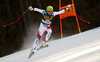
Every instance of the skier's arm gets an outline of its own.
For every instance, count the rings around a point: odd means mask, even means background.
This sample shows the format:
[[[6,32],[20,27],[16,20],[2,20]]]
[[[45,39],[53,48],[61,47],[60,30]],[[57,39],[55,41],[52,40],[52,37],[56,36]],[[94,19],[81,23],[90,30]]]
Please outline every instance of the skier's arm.
[[[54,12],[54,16],[55,16],[63,13],[67,10],[65,9],[60,10],[62,11]]]
[[[36,8],[35,7],[33,11],[38,11],[36,12],[42,13],[44,10]]]
[[[31,11],[36,11],[43,14],[45,11],[45,10],[40,9],[36,8],[32,8],[32,6],[30,6],[27,8]]]

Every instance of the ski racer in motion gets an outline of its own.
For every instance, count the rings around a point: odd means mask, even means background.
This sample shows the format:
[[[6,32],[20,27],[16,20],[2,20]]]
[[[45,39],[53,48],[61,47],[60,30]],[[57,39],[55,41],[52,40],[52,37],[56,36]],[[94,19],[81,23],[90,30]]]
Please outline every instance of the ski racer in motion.
[[[62,11],[55,12],[53,11],[53,7],[51,6],[47,6],[46,10],[44,10],[36,8],[32,8],[32,6],[30,6],[27,8],[31,11],[36,11],[42,14],[43,16],[43,18],[40,24],[40,26],[38,30],[37,36],[33,44],[31,51],[31,53],[35,53],[34,52],[39,41],[44,32],[46,32],[47,33],[45,39],[44,37],[44,41],[43,41],[41,46],[39,47],[41,47],[45,46],[48,41],[48,40],[50,37],[52,32],[52,28],[50,26],[53,20],[53,16],[54,18],[55,16],[63,13],[67,10],[69,9],[67,8],[60,10]]]

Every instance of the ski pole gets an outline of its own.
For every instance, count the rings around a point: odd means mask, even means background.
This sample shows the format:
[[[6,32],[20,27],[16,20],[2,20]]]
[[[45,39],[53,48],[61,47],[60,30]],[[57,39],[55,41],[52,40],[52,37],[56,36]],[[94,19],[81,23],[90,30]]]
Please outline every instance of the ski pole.
[[[78,18],[82,21],[87,23],[89,24],[91,23],[87,21],[82,19],[76,14]]]
[[[11,23],[4,25],[4,27],[9,26],[7,25],[11,25],[19,21],[20,19],[29,9],[25,10],[27,11],[24,11],[22,15],[15,21]]]

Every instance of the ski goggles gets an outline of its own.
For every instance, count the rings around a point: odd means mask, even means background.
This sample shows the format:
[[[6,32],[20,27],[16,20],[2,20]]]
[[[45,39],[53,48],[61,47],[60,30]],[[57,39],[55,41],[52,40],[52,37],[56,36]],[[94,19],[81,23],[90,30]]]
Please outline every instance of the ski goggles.
[[[53,13],[53,11],[46,11],[49,13]]]

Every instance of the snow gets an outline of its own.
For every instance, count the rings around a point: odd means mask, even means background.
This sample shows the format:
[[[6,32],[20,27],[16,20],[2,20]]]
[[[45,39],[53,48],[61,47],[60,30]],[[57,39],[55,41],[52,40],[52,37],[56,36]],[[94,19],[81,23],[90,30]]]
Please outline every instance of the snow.
[[[35,53],[29,60],[28,58],[30,51],[30,49],[27,49],[13,54],[0,58],[0,62],[100,62],[100,27],[94,29],[92,29],[78,34],[63,38],[53,41],[49,42],[48,41],[49,47],[42,49],[38,51],[35,51]],[[40,46],[39,44],[38,47]]]

